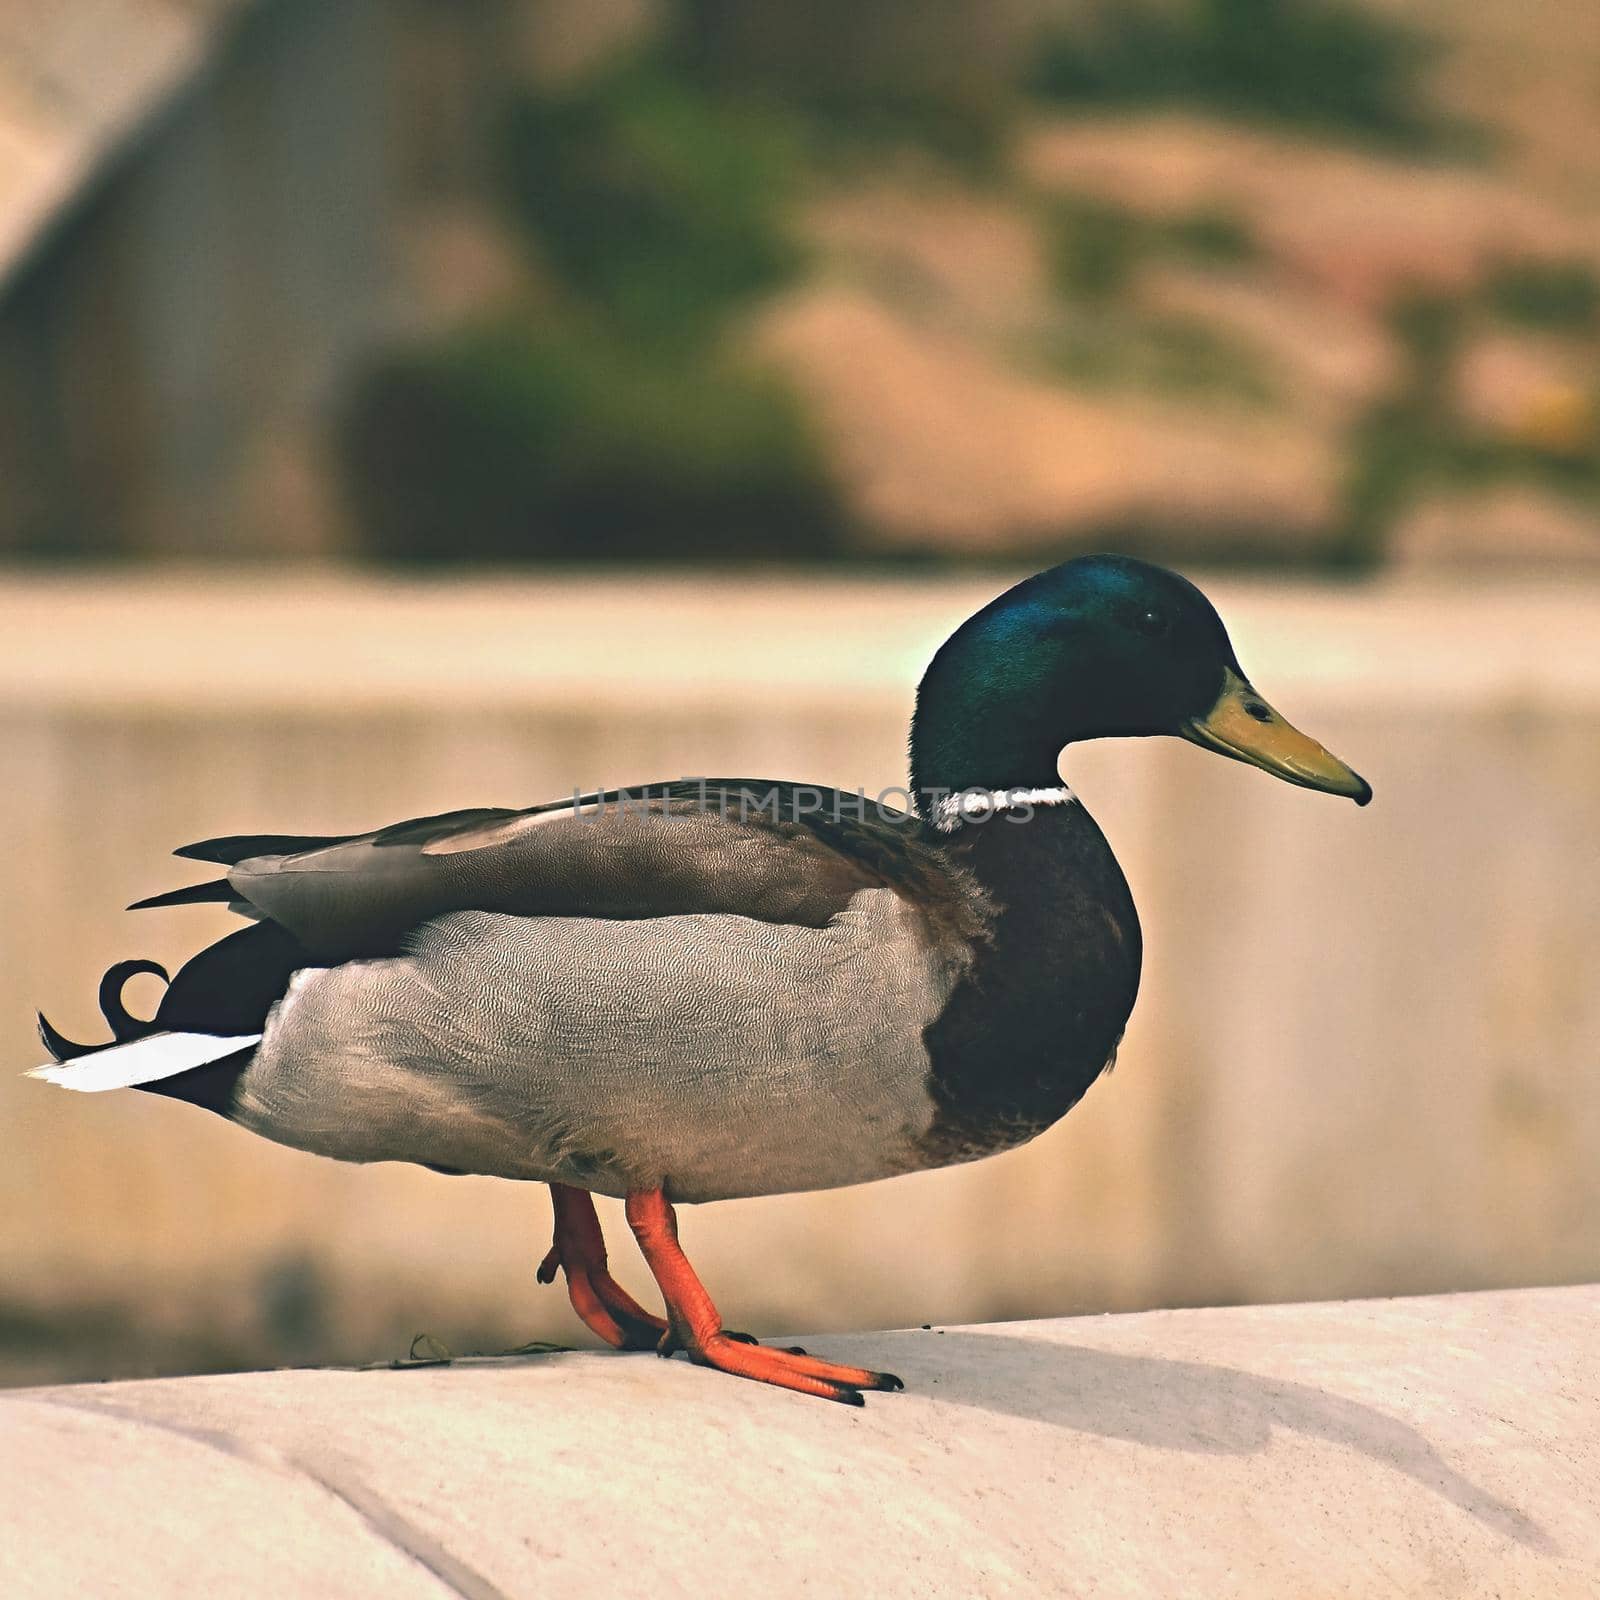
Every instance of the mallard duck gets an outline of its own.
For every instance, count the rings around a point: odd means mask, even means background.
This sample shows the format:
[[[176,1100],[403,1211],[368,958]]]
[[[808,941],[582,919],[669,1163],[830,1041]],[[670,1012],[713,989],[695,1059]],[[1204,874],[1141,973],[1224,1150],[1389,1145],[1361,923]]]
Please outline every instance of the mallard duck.
[[[121,987],[146,961],[113,966],[100,987],[112,1042],[77,1046],[40,1018],[49,1081],[76,1090],[139,1088],[207,1108],[267,1138],[318,1155],[546,1182],[554,1195],[554,1236],[539,1279],[563,1273],[576,1314],[610,1346],[683,1352],[702,1365],[848,1404],[901,1383],[892,1375],[762,1346],[727,1330],[678,1243],[674,1205],[836,1187],[977,1159],[1024,1143],[1065,1115],[1113,1060],[1140,982],[1141,930],[1127,885],[1106,839],[1058,774],[1063,747],[1091,738],[1175,734],[1299,785],[1367,803],[1370,786],[1271,708],[1245,677],[1214,607],[1182,576],[1123,556],[1074,559],[1015,586],[969,619],[939,648],[920,685],[910,730],[910,809],[832,788],[743,779],[681,780],[514,809],[461,810],[350,837],[236,836],[184,846],[176,855],[225,866],[224,878],[138,902],[141,908],[223,900],[253,920],[184,964],[148,1023],[125,1010]],[[665,1319],[642,1308],[612,1278],[591,1194],[618,1196],[665,1303]]]

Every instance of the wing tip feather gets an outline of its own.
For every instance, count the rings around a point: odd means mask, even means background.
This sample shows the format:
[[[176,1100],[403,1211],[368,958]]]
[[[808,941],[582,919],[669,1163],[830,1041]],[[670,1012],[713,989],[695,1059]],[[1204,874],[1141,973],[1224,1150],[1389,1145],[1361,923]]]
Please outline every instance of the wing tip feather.
[[[238,895],[226,878],[222,878],[145,898],[130,904],[127,910],[156,909],[190,904],[225,903],[238,899]]]
[[[239,834],[214,837],[181,846],[171,852],[176,857],[232,867],[251,857],[292,854],[347,842],[347,836],[256,834]]]

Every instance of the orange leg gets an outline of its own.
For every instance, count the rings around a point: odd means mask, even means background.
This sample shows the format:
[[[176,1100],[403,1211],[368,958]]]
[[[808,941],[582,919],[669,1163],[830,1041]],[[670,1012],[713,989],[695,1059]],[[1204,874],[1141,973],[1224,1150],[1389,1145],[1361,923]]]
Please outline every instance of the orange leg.
[[[609,1274],[605,1242],[591,1196],[587,1192],[564,1184],[550,1183],[555,1218],[553,1243],[537,1272],[538,1282],[553,1282],[558,1266],[565,1272],[571,1305],[586,1325],[605,1342],[619,1349],[645,1350],[656,1348],[667,1329],[667,1323],[644,1310]]]
[[[718,1312],[679,1245],[675,1213],[662,1191],[658,1189],[631,1192],[626,1199],[626,1217],[663,1295],[670,1325],[660,1347],[663,1355],[681,1347],[696,1364],[843,1403],[863,1405],[862,1390],[899,1390],[904,1384],[894,1375],[824,1361],[801,1352],[760,1346],[724,1329]]]

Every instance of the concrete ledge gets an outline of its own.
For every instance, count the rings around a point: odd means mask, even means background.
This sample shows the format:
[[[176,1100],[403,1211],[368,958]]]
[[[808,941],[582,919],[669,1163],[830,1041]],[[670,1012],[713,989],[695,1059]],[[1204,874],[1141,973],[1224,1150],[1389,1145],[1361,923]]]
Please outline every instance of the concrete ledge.
[[[0,1400],[0,1460],[7,1470],[0,1533],[10,1594],[429,1595],[575,1597],[650,1594],[1269,1596],[1594,1596],[1600,1585],[1600,1287],[1399,1300],[1178,1312],[813,1339],[819,1351],[899,1370],[909,1389],[853,1412],[646,1356],[563,1354],[391,1371],[311,1370],[19,1391]]]

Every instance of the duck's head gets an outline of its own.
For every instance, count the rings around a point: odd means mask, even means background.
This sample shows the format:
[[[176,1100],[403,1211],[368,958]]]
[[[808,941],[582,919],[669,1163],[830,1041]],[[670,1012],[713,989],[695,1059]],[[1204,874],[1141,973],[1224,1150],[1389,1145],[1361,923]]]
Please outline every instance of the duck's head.
[[[913,781],[921,807],[931,791],[1048,787],[1058,784],[1058,755],[1071,742],[1101,737],[1173,734],[1297,784],[1367,803],[1373,791],[1360,776],[1278,714],[1247,680],[1216,610],[1192,583],[1166,569],[1126,557],[1098,554],[1065,562],[1014,587],[971,618],[940,648],[921,683],[912,733]]]

